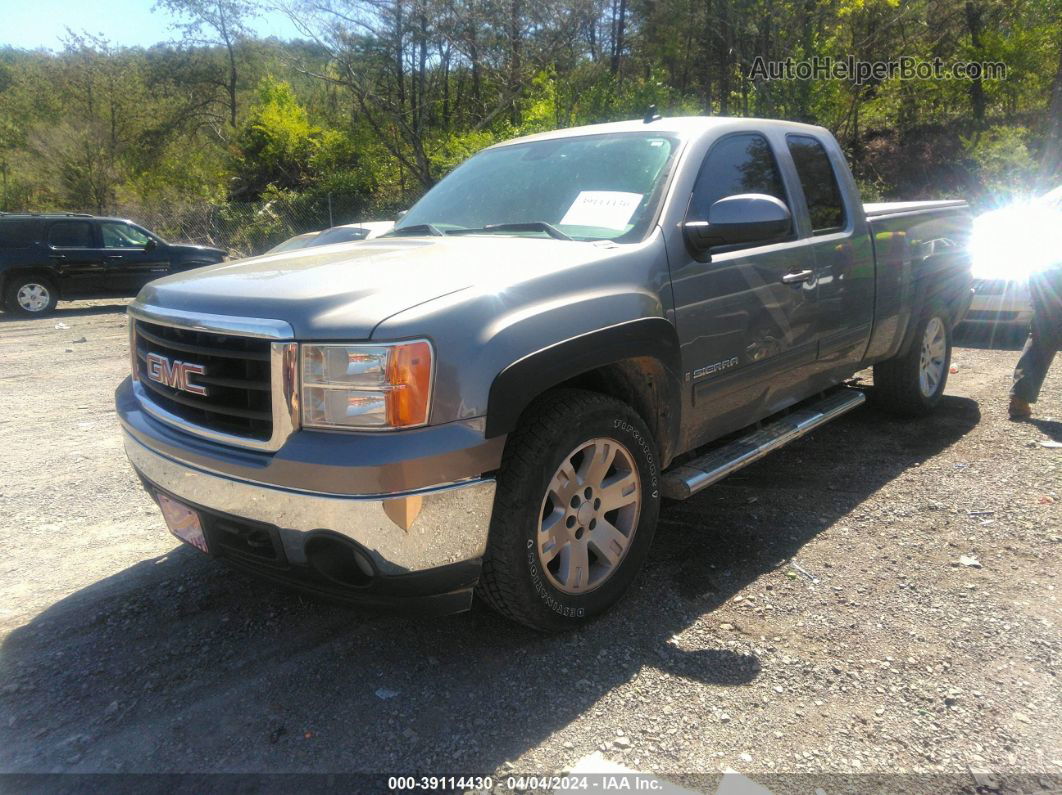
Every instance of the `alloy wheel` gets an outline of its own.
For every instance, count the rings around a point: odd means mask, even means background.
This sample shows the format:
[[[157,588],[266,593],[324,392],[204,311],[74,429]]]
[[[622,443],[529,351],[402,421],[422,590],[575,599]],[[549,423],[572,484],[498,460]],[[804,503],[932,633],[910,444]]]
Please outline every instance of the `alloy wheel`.
[[[566,456],[551,479],[542,507],[536,541],[538,561],[543,572],[555,588],[567,594],[584,594],[600,586],[618,570],[630,546],[637,528],[642,504],[642,490],[639,473],[632,454],[623,444],[611,438],[595,438],[581,444]]]
[[[947,334],[943,321],[938,317],[934,316],[927,323],[922,342],[919,369],[919,383],[921,392],[924,397],[929,398],[935,394],[944,375],[944,370],[947,353]]]
[[[36,313],[45,310],[49,305],[51,300],[50,291],[45,285],[38,283],[28,283],[21,286],[17,292],[16,297],[17,303],[24,311]]]

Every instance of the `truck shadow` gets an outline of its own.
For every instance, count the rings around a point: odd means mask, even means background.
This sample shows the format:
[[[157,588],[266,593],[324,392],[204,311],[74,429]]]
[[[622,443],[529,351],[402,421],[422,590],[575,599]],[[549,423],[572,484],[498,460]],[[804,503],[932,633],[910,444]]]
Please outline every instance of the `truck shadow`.
[[[638,680],[625,709],[658,713],[668,702],[667,678],[693,679],[707,689],[747,685],[773,660],[752,651],[771,642],[741,628],[724,631],[699,619],[798,553],[807,542],[845,517],[890,480],[955,443],[980,421],[976,402],[949,396],[931,419],[904,424],[863,408],[682,504],[665,504],[650,563],[627,598],[604,618],[575,633],[548,637],[527,632],[478,607],[468,614],[440,619],[419,619],[351,609],[306,599],[229,570],[183,547],[131,567],[62,600],[7,637],[0,652],[0,767],[7,771],[148,771],[373,772],[489,774],[559,732],[575,744],[569,760],[551,756],[561,768],[625,727],[608,717],[593,722],[595,736],[573,735],[569,726],[625,684]],[[788,587],[807,587],[804,582],[775,577],[779,601]]]

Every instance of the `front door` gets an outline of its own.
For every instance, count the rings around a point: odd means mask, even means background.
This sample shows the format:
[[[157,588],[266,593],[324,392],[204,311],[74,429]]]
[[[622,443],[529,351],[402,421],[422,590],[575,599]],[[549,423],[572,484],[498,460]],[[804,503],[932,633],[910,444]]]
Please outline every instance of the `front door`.
[[[787,240],[715,249],[706,263],[687,251],[680,262],[671,262],[677,327],[682,345],[684,375],[693,405],[694,428],[690,441],[696,446],[781,409],[801,398],[806,366],[815,361],[818,331],[815,309],[814,257],[805,240],[799,240],[795,226]],[[756,193],[775,197],[793,209],[769,141],[759,133],[745,132],[726,136],[713,145],[702,164],[689,205],[687,220],[706,221],[713,202],[735,194]]]
[[[163,248],[143,230],[130,224],[118,221],[101,221],[100,228],[104,251],[104,260],[107,277],[107,289],[114,294],[135,294],[149,281],[166,275],[169,270],[169,263]]]
[[[103,265],[103,254],[97,243],[92,221],[72,218],[52,222],[48,227],[46,239],[49,256],[58,273],[61,291],[64,297],[71,297],[91,295],[105,289],[105,273]]]

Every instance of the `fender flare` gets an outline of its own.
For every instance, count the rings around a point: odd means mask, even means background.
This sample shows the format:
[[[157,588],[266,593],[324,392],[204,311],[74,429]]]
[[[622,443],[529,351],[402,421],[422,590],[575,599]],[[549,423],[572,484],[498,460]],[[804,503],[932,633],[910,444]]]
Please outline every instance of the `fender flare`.
[[[488,438],[508,433],[515,429],[520,416],[533,400],[551,388],[595,369],[634,358],[645,357],[657,360],[662,366],[669,382],[665,386],[668,403],[669,427],[667,431],[673,437],[677,432],[680,413],[678,384],[681,380],[681,360],[678,336],[674,325],[663,317],[649,317],[629,321],[586,333],[551,345],[523,357],[504,368],[495,378],[490,388],[487,408],[485,434]]]
[[[972,298],[973,279],[970,272],[968,255],[961,253],[930,256],[922,263],[913,302],[911,317],[895,356],[905,355],[915,341],[914,336],[919,320],[930,307],[941,306],[948,313],[951,331],[959,324]]]

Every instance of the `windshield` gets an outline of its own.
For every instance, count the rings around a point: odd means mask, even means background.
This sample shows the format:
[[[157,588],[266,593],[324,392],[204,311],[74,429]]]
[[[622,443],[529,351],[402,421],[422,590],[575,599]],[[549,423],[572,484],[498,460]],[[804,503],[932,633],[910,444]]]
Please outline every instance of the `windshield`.
[[[401,219],[393,234],[409,233],[454,234],[466,229],[486,233],[543,235],[580,240],[611,240],[630,243],[642,239],[651,224],[671,166],[679,146],[677,137],[655,133],[618,133],[538,141],[486,150],[466,161],[432,189]]]

